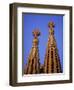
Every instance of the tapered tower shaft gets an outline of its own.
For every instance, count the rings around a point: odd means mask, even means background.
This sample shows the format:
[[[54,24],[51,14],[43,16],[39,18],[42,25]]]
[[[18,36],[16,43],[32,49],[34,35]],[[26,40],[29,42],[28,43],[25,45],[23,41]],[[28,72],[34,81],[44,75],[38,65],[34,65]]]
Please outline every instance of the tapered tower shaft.
[[[44,73],[61,73],[62,71],[61,67],[60,58],[58,52],[56,41],[54,35],[54,28],[55,26],[53,22],[49,22],[48,27],[50,28],[49,33],[48,41],[47,46],[45,57],[44,64]]]
[[[33,33],[34,39],[33,40],[33,44],[28,58],[28,61],[26,69],[26,74],[36,74],[40,72],[40,64],[39,51],[38,46],[39,42],[38,37],[40,34],[39,30],[34,30]]]

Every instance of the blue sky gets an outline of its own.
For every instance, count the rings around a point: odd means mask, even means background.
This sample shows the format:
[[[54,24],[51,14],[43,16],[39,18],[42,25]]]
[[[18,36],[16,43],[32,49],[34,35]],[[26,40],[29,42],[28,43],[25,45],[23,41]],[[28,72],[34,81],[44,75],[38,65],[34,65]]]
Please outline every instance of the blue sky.
[[[41,34],[39,37],[39,49],[40,59],[40,63],[43,64],[44,62],[45,55],[46,51],[46,46],[47,46],[49,31],[48,24],[51,20],[52,21],[55,23],[55,28],[54,29],[55,35],[54,33],[57,44],[57,46],[60,58],[61,65],[63,68],[63,15],[53,15],[49,14],[49,15],[44,14],[40,14],[28,13],[23,13],[23,29],[24,37],[23,35],[24,39],[23,38],[24,42],[24,64],[28,63],[27,62],[27,59],[29,54],[32,47],[32,43],[33,39],[32,31],[36,28],[40,30]]]

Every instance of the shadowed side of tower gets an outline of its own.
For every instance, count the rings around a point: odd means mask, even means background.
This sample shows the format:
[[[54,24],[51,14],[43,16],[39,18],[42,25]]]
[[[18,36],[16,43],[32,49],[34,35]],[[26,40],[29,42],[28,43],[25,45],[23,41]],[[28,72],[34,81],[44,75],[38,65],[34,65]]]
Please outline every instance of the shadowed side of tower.
[[[53,22],[49,22],[48,27],[50,28],[49,33],[48,41],[46,51],[44,63],[44,73],[62,73],[61,65],[60,60],[60,58],[58,52],[56,41],[54,35],[54,28],[55,26]]]
[[[39,30],[37,29],[33,31],[33,36],[34,36],[32,48],[29,55],[28,60],[28,62],[26,66],[25,74],[35,74],[40,73],[40,64],[39,51],[38,46],[39,42],[38,37],[40,34]]]

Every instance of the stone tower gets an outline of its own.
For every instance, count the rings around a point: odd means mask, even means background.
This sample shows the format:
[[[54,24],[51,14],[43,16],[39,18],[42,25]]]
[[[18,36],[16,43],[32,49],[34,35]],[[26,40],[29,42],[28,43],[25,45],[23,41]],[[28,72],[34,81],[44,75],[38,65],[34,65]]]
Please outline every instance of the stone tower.
[[[48,41],[46,51],[44,63],[44,73],[62,73],[61,65],[60,60],[60,58],[58,52],[56,41],[54,35],[54,28],[55,26],[53,22],[49,22],[48,27],[50,28],[49,33]]]
[[[28,60],[28,62],[26,66],[26,72],[24,73],[29,74],[35,74],[40,73],[40,64],[39,60],[40,62],[39,54],[38,43],[39,45],[38,35],[39,37],[40,33],[38,29],[36,29],[32,32],[34,37],[33,42],[32,48],[29,55]]]

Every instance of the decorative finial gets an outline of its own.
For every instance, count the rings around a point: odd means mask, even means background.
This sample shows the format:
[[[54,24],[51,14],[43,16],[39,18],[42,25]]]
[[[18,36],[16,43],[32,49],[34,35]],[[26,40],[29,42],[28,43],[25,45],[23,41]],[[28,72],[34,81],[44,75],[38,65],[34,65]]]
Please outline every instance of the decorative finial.
[[[34,29],[33,33],[32,31],[34,37],[33,42],[33,47],[38,47],[39,42],[38,37],[40,34],[40,33],[39,29]]]
[[[55,26],[54,21],[53,23],[52,21],[48,23],[48,27],[52,30]]]
[[[40,33],[39,29],[35,29],[32,33],[33,33],[34,38],[37,38],[40,34]]]
[[[48,27],[51,29],[49,31],[51,36],[52,35],[54,34],[54,29],[53,29],[55,26],[54,21],[53,23],[52,21],[48,23]]]

